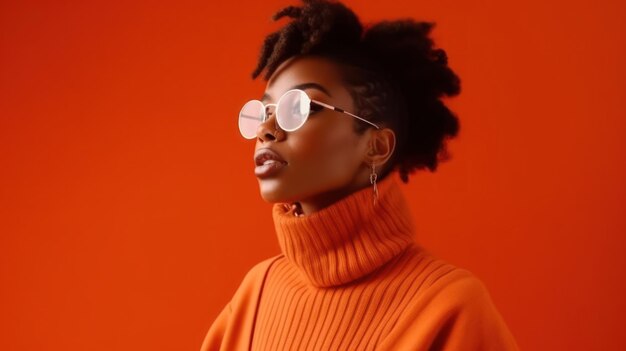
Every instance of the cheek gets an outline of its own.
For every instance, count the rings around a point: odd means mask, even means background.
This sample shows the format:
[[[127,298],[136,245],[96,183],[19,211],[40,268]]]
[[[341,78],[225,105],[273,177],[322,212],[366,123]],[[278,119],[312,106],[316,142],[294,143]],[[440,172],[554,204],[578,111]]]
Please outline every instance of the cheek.
[[[361,163],[357,160],[357,152],[358,140],[356,135],[352,132],[350,124],[324,124],[320,123],[316,125],[312,125],[301,133],[294,134],[292,140],[292,149],[297,156],[297,161],[301,169],[306,169],[313,174],[319,174],[322,169],[326,174],[330,172],[352,171],[353,165]]]

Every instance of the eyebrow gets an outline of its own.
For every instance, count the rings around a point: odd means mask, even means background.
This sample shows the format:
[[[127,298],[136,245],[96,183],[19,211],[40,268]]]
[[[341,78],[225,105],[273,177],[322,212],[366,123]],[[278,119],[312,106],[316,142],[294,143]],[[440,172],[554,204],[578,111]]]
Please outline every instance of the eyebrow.
[[[289,90],[295,89],[299,89],[303,90],[307,89],[312,88],[319,90],[326,94],[327,96],[332,97],[332,96],[328,90],[320,84],[312,82],[307,82],[309,83],[304,83],[296,85],[290,88]],[[262,96],[261,101],[265,101],[271,99],[270,95],[266,93]]]

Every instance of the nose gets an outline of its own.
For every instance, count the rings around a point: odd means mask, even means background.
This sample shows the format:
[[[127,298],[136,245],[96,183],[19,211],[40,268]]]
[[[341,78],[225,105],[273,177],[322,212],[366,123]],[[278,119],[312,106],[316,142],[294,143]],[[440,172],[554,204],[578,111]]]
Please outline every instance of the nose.
[[[274,112],[266,111],[268,118],[262,123],[261,123],[257,129],[257,136],[259,140],[263,142],[272,141],[276,141],[284,139],[285,133],[280,128],[277,122],[276,117]]]

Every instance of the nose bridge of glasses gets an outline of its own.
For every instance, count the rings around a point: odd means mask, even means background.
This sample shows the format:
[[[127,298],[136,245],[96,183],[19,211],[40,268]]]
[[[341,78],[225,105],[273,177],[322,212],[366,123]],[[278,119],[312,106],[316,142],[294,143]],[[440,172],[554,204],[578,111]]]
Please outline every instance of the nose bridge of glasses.
[[[271,110],[269,109],[273,107],[274,111],[275,110],[277,106],[278,105],[274,103],[270,103],[268,104],[264,104],[266,113]]]

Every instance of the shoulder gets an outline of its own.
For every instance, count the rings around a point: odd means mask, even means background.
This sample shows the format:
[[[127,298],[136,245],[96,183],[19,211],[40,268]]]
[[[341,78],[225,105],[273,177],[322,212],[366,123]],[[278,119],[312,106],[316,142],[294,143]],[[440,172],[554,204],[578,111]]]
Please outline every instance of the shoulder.
[[[435,256],[424,249],[421,254],[422,258],[419,263],[423,268],[423,286],[419,294],[418,300],[431,305],[430,307],[435,307],[443,309],[465,309],[482,304],[491,305],[491,298],[487,289],[483,281],[470,271],[452,264]]]
[[[429,350],[454,350],[458,349],[477,350],[517,350],[516,343],[503,318],[496,307],[483,281],[467,269],[457,267],[429,254],[425,254],[421,261],[424,277],[420,291],[406,306],[390,335],[386,338],[383,349],[414,349],[417,342]]]
[[[257,263],[251,267],[245,275],[243,281],[252,280],[257,280],[260,276],[264,276],[272,264],[276,261],[284,257],[284,255],[280,254],[279,255],[273,256],[265,259]]]
[[[270,268],[274,262],[284,257],[281,253],[275,256],[262,260],[250,268],[244,276],[232,299],[231,303],[236,305],[241,303],[250,302],[249,300],[254,298],[254,296],[258,294],[262,288],[265,279]]]
[[[426,249],[420,246],[414,246],[410,254],[412,263],[405,268],[413,272],[419,278],[415,280],[420,284],[419,292],[415,298],[419,300],[429,300],[435,298],[443,302],[453,305],[476,302],[479,297],[485,298],[489,295],[484,283],[475,275],[471,271],[456,266],[436,256]]]
[[[468,270],[462,268],[454,267],[449,271],[443,275],[436,281],[433,282],[429,288],[437,296],[439,300],[451,306],[461,307],[481,303],[487,302],[490,298],[488,291],[483,281]]]

